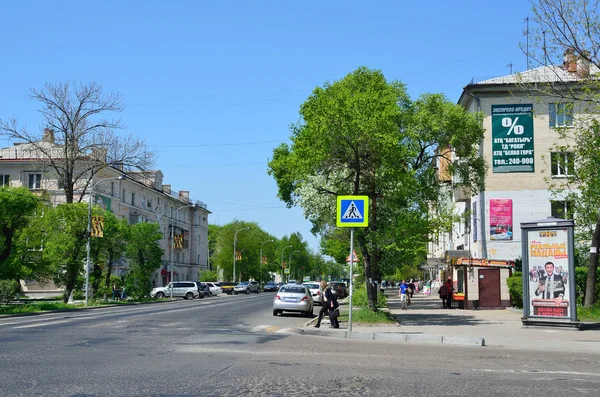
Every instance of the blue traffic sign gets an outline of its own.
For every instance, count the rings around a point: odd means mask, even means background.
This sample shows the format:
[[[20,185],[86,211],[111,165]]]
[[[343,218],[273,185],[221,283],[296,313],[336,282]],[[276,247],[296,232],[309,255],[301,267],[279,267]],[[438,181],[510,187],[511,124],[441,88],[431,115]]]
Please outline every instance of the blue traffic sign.
[[[368,227],[368,196],[337,196],[337,208],[336,225],[339,227]]]

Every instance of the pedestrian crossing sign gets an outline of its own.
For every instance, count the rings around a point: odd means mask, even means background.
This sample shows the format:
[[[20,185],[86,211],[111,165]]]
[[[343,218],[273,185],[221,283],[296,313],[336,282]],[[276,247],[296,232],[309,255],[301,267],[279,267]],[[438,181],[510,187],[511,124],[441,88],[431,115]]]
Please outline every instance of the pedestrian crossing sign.
[[[337,208],[336,225],[339,227],[368,227],[368,196],[337,196]]]

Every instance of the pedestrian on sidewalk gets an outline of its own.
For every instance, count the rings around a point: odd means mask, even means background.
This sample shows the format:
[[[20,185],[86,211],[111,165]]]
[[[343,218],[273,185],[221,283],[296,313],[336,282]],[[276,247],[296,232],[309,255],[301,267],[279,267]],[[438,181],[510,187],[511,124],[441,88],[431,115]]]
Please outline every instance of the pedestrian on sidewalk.
[[[448,278],[445,284],[441,287],[440,286],[440,291],[443,289],[445,293],[446,294],[442,296],[441,292],[440,294],[440,298],[441,296],[444,300],[443,305],[444,308],[451,309],[451,305],[453,292],[454,289],[452,285],[452,279]]]
[[[331,288],[327,288],[325,292],[326,297],[327,295],[327,300],[329,303],[329,315],[331,324],[330,328],[339,328],[339,322],[338,318],[335,314],[335,310],[339,308],[339,304],[335,295],[332,293]]]
[[[438,292],[439,296],[442,301],[442,306],[445,310],[446,306],[448,292],[448,288],[446,284],[444,284],[439,288]]]
[[[322,304],[321,308],[319,312],[317,323],[313,326],[316,328],[319,328],[323,317],[327,312],[328,315],[329,307],[329,303],[327,295],[325,291],[329,289],[327,284],[323,279],[320,283],[320,287],[322,296]]]
[[[406,308],[408,300],[409,287],[407,283],[406,284],[404,279],[400,284],[399,290],[400,294],[402,309],[403,310],[407,310]]]
[[[119,291],[117,286],[115,282],[112,287],[112,299],[117,301],[120,296],[120,291]]]

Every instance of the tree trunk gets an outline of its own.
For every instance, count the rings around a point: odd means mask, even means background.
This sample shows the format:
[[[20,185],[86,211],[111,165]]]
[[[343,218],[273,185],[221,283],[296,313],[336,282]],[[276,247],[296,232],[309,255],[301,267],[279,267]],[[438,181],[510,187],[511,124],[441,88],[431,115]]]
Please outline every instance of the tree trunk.
[[[364,237],[359,235],[358,238],[359,245],[364,258],[364,272],[366,284],[367,297],[368,301],[369,310],[377,311],[377,284],[373,285],[372,280],[377,281],[372,271],[371,256],[366,246]]]
[[[598,262],[598,249],[600,245],[600,216],[599,214],[592,238],[591,245],[591,250],[589,258],[588,272],[586,286],[584,305],[586,307],[590,307],[594,305],[596,301],[596,286]]]

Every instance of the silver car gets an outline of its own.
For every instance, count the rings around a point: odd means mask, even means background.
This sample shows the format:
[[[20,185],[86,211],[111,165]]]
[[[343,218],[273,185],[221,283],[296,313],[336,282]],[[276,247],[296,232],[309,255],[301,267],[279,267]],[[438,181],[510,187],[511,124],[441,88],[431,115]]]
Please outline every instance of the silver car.
[[[234,287],[233,291],[235,295],[242,293],[248,294],[251,292],[260,293],[260,287],[257,281],[243,281],[238,284],[238,285]]]
[[[273,315],[276,316],[283,313],[284,311],[289,312],[299,312],[308,317],[312,317],[314,304],[311,291],[307,286],[294,284],[284,284],[276,294],[273,301]]]
[[[153,297],[159,298],[170,297],[171,295],[171,286],[173,283],[173,288],[172,293],[173,297],[182,297],[185,299],[191,299],[199,297],[199,293],[198,288],[195,282],[181,281],[176,281],[176,282],[167,284],[166,286],[153,288],[150,294]]]

